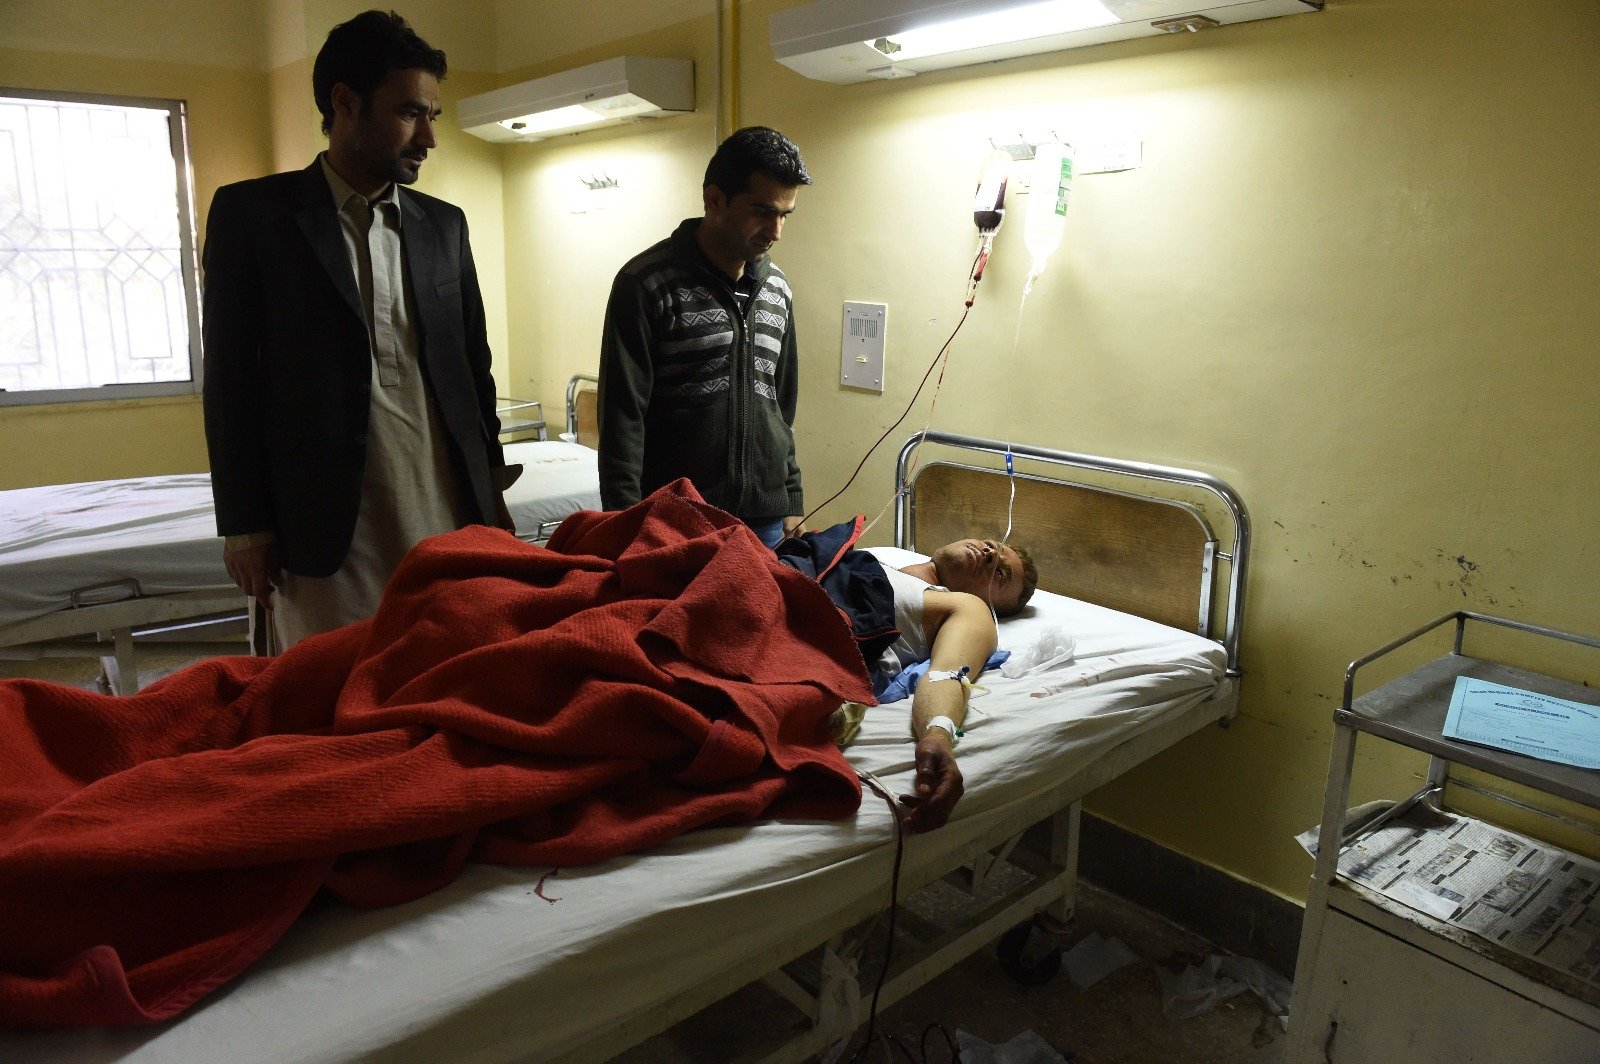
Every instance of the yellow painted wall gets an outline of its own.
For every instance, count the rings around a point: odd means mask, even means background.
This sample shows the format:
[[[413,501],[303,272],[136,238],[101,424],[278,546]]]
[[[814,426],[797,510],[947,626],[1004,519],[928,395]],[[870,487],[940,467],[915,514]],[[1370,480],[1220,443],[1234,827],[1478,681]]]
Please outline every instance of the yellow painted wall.
[[[1247,607],[1242,714],[1229,730],[1208,730],[1096,796],[1095,810],[1153,840],[1289,896],[1302,897],[1310,863],[1290,837],[1315,821],[1344,665],[1431,617],[1464,606],[1579,630],[1600,631],[1600,416],[1600,209],[1591,189],[1600,159],[1600,12],[1590,0],[1331,0],[1324,12],[883,82],[841,87],[803,79],[771,60],[767,20],[781,0],[741,3],[741,121],[780,127],[802,146],[817,185],[804,191],[776,257],[796,287],[804,368],[798,436],[811,501],[831,493],[909,398],[916,377],[955,323],[974,243],[969,200],[988,137],[1039,122],[1070,136],[1138,135],[1145,146],[1141,169],[1077,180],[1065,243],[1018,317],[1026,263],[1019,216],[1007,222],[977,305],[956,344],[936,427],[1205,470],[1232,482],[1253,510],[1257,556]],[[704,116],[505,151],[512,343],[531,382],[549,402],[566,373],[593,367],[606,286],[613,266],[661,236],[688,203],[709,149]],[[889,304],[888,390],[882,398],[838,387],[840,304],[847,299]],[[615,161],[659,176],[623,187],[624,205],[608,218],[565,214],[566,175]],[[1364,745],[1357,794],[1408,794],[1423,763]],[[830,515],[882,506],[897,438]],[[1503,651],[1577,678],[1600,681],[1596,655],[1546,655],[1518,642]],[[652,54],[714,48],[714,23],[694,17]],[[585,22],[596,43],[618,35],[596,8]]]
[[[81,62],[86,57],[202,65],[230,69],[264,69],[270,22],[282,20],[282,8],[303,0],[164,0],[158,5],[130,4],[123,0],[6,0],[0,31],[0,47],[56,54],[72,60],[58,72],[63,77],[81,77],[91,67]]]

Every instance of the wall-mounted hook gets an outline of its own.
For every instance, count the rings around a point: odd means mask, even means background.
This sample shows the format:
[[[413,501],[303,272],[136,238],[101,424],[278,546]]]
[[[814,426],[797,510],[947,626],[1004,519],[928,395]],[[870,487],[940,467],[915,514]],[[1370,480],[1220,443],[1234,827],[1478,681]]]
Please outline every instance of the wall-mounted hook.
[[[1013,161],[1024,161],[1034,159],[1035,149],[1033,144],[1028,141],[1024,134],[1018,132],[1015,136],[1015,140],[1007,143],[996,145],[994,139],[990,137],[990,143],[1009,154]]]

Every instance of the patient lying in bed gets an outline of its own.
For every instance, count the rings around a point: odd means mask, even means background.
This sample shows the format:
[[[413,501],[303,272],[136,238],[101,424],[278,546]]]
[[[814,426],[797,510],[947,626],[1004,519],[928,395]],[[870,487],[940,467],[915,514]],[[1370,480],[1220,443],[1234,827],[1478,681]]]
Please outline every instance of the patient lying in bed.
[[[919,832],[935,829],[947,821],[964,790],[954,751],[966,713],[968,687],[977,679],[997,644],[996,617],[1020,611],[1037,586],[1037,572],[1026,550],[988,540],[968,539],[941,546],[929,560],[897,569],[886,568],[867,552],[851,549],[861,529],[861,518],[784,541],[777,549],[779,560],[818,580],[851,622],[879,694],[895,674],[914,663],[929,662],[928,672],[917,688],[912,710],[912,735],[917,739],[915,791],[902,797],[907,830]]]

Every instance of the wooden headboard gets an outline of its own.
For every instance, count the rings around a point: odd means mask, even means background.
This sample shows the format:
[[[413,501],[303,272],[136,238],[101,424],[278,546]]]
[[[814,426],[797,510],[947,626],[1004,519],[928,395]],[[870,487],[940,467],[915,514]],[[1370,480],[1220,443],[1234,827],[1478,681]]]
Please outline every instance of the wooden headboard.
[[[567,390],[567,432],[573,434],[578,444],[598,450],[599,436],[597,405],[597,377],[585,374],[576,374],[569,380]]]
[[[1204,633],[1209,611],[1209,578],[1217,541],[1189,507],[1065,482],[1018,475],[1011,542],[1027,548],[1039,569],[1041,588],[1191,631]],[[926,554],[939,545],[967,537],[999,539],[1004,533],[1011,482],[1004,472],[939,462],[921,470],[914,481],[912,548]]]
[[[999,539],[1005,532],[1010,507],[1013,544],[1025,547],[1036,561],[1042,588],[1221,640],[1229,649],[1230,671],[1234,673],[1250,524],[1241,500],[1226,484],[1204,473],[932,432],[915,436],[902,449],[896,482],[905,477],[911,455],[922,449],[909,494],[903,495],[896,516],[896,544],[924,553],[950,541],[970,537]],[[1202,508],[1179,496],[1197,493],[1222,500],[1234,535],[1222,545]],[[1002,457],[1010,450],[1020,467],[1013,478],[1004,469],[944,460],[944,447]],[[1083,483],[1074,470],[1087,471],[1115,486]],[[1226,583],[1219,577],[1219,561],[1229,562]]]

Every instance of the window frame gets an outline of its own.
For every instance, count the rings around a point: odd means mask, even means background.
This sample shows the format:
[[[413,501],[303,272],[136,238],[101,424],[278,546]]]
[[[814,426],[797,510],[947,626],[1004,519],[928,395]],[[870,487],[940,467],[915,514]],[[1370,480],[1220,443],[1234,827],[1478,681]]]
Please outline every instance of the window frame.
[[[107,384],[86,388],[69,388],[10,391],[0,386],[0,408],[68,403],[98,403],[201,394],[203,387],[201,290],[192,160],[189,153],[186,100],[176,99],[0,87],[0,97],[168,111],[169,140],[175,165],[180,267],[184,285],[189,333],[190,380]]]

